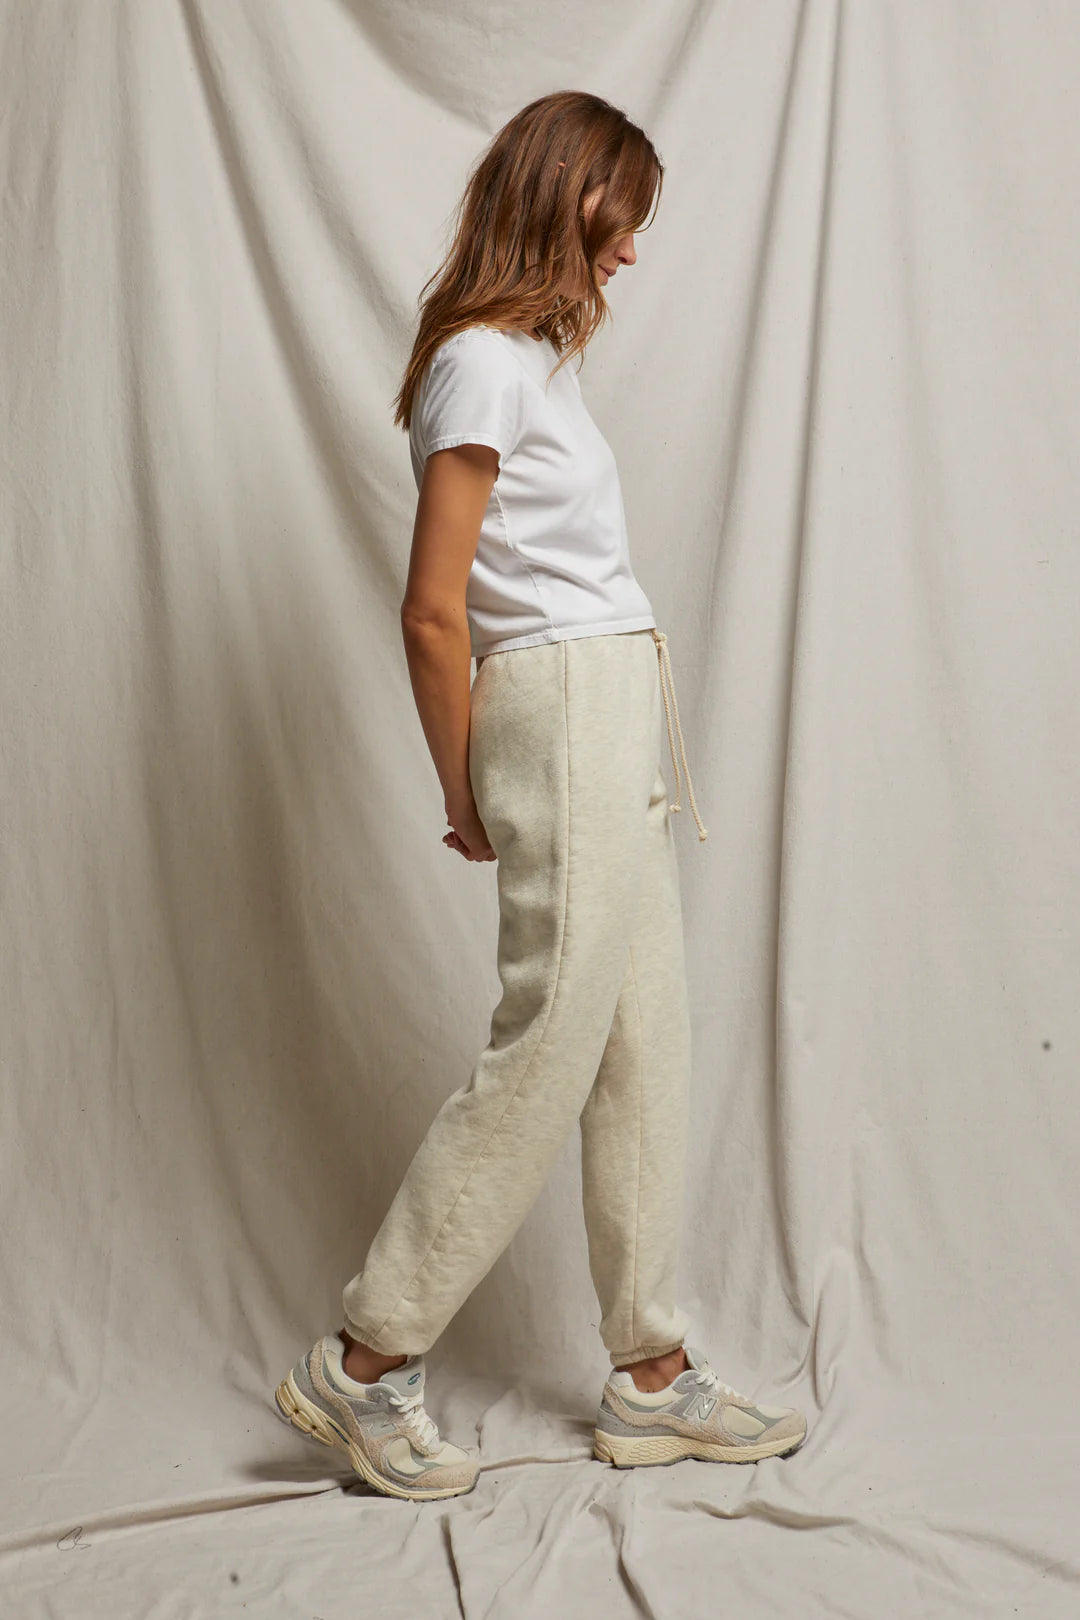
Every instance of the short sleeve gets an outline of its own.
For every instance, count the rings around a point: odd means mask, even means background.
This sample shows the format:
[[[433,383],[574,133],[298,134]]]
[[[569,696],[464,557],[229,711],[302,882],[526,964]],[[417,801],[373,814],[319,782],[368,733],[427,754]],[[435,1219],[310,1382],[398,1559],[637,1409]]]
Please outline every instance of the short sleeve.
[[[435,353],[426,372],[417,405],[417,433],[422,459],[439,449],[466,443],[480,443],[494,448],[499,454],[501,471],[503,463],[521,439],[524,429],[526,375],[517,359],[498,335],[473,328],[454,336]]]

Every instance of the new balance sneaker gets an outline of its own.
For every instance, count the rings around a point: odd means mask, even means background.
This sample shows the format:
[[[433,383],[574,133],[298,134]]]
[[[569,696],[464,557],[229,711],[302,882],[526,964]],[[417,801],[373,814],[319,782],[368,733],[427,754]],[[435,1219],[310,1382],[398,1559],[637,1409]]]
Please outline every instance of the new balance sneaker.
[[[595,1428],[594,1457],[621,1467],[664,1464],[687,1458],[711,1461],[746,1462],[792,1451],[804,1440],[807,1427],[804,1416],[794,1408],[759,1405],[720,1380],[700,1351],[684,1346],[689,1365],[665,1389],[649,1394],[638,1389],[627,1369],[612,1370],[604,1387]]]
[[[442,1499],[473,1489],[480,1466],[476,1456],[439,1438],[437,1426],[424,1409],[425,1367],[423,1357],[416,1353],[400,1366],[384,1372],[377,1382],[363,1385],[343,1372],[344,1342],[338,1333],[324,1335],[280,1383],[275,1392],[277,1414],[313,1439],[345,1451],[355,1471],[379,1493],[416,1500]]]

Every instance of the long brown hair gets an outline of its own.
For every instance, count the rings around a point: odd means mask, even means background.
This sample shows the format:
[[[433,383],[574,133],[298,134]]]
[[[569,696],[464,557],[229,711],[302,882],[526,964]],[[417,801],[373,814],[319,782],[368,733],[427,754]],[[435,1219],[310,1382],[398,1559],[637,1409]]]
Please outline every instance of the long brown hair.
[[[551,376],[573,355],[581,352],[609,313],[594,266],[600,252],[626,234],[646,229],[654,198],[659,205],[664,169],[651,140],[620,109],[593,93],[566,90],[531,101],[502,127],[475,163],[457,210],[454,237],[445,258],[421,291],[419,323],[409,363],[395,401],[394,423],[409,429],[415,393],[431,355],[449,336],[476,324],[534,328],[549,338],[561,357]],[[602,184],[605,189],[586,221],[584,197]]]

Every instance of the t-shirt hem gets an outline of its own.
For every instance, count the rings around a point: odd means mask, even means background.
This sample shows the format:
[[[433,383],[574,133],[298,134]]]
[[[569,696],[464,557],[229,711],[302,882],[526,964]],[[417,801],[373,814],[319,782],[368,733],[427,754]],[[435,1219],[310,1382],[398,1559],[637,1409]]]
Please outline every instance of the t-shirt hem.
[[[655,615],[651,613],[618,620],[597,621],[589,624],[562,627],[554,626],[549,629],[516,637],[502,639],[483,645],[474,644],[471,649],[473,658],[485,657],[492,653],[530,646],[548,644],[562,640],[605,634],[613,634],[657,627]]]
[[[425,448],[425,457],[441,449],[466,444],[480,444],[493,448],[499,453],[500,461],[505,458],[507,452],[504,444],[495,439],[494,436],[478,432],[449,435],[434,438]]]

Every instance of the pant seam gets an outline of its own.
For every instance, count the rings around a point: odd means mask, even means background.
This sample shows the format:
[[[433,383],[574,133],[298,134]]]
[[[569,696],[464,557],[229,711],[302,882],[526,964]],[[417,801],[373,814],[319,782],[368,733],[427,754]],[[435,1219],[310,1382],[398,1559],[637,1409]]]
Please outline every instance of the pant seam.
[[[568,666],[565,639],[560,645],[562,650],[564,731],[566,766],[566,837],[564,883],[556,978],[543,1027],[519,1080],[483,1145],[472,1162],[453,1201],[416,1270],[373,1337],[379,1337],[423,1270],[448,1223],[468,1183],[529,1074],[546,1036],[562,980],[562,972],[565,959],[570,875],[571,763],[569,729]]]
[[[644,1029],[641,1011],[632,944],[629,944],[628,951],[638,1029],[637,1049],[638,1057],[638,1157],[636,1182],[632,1276],[631,1339],[637,1341],[638,1255],[641,1218],[642,1152],[643,1123]]]

